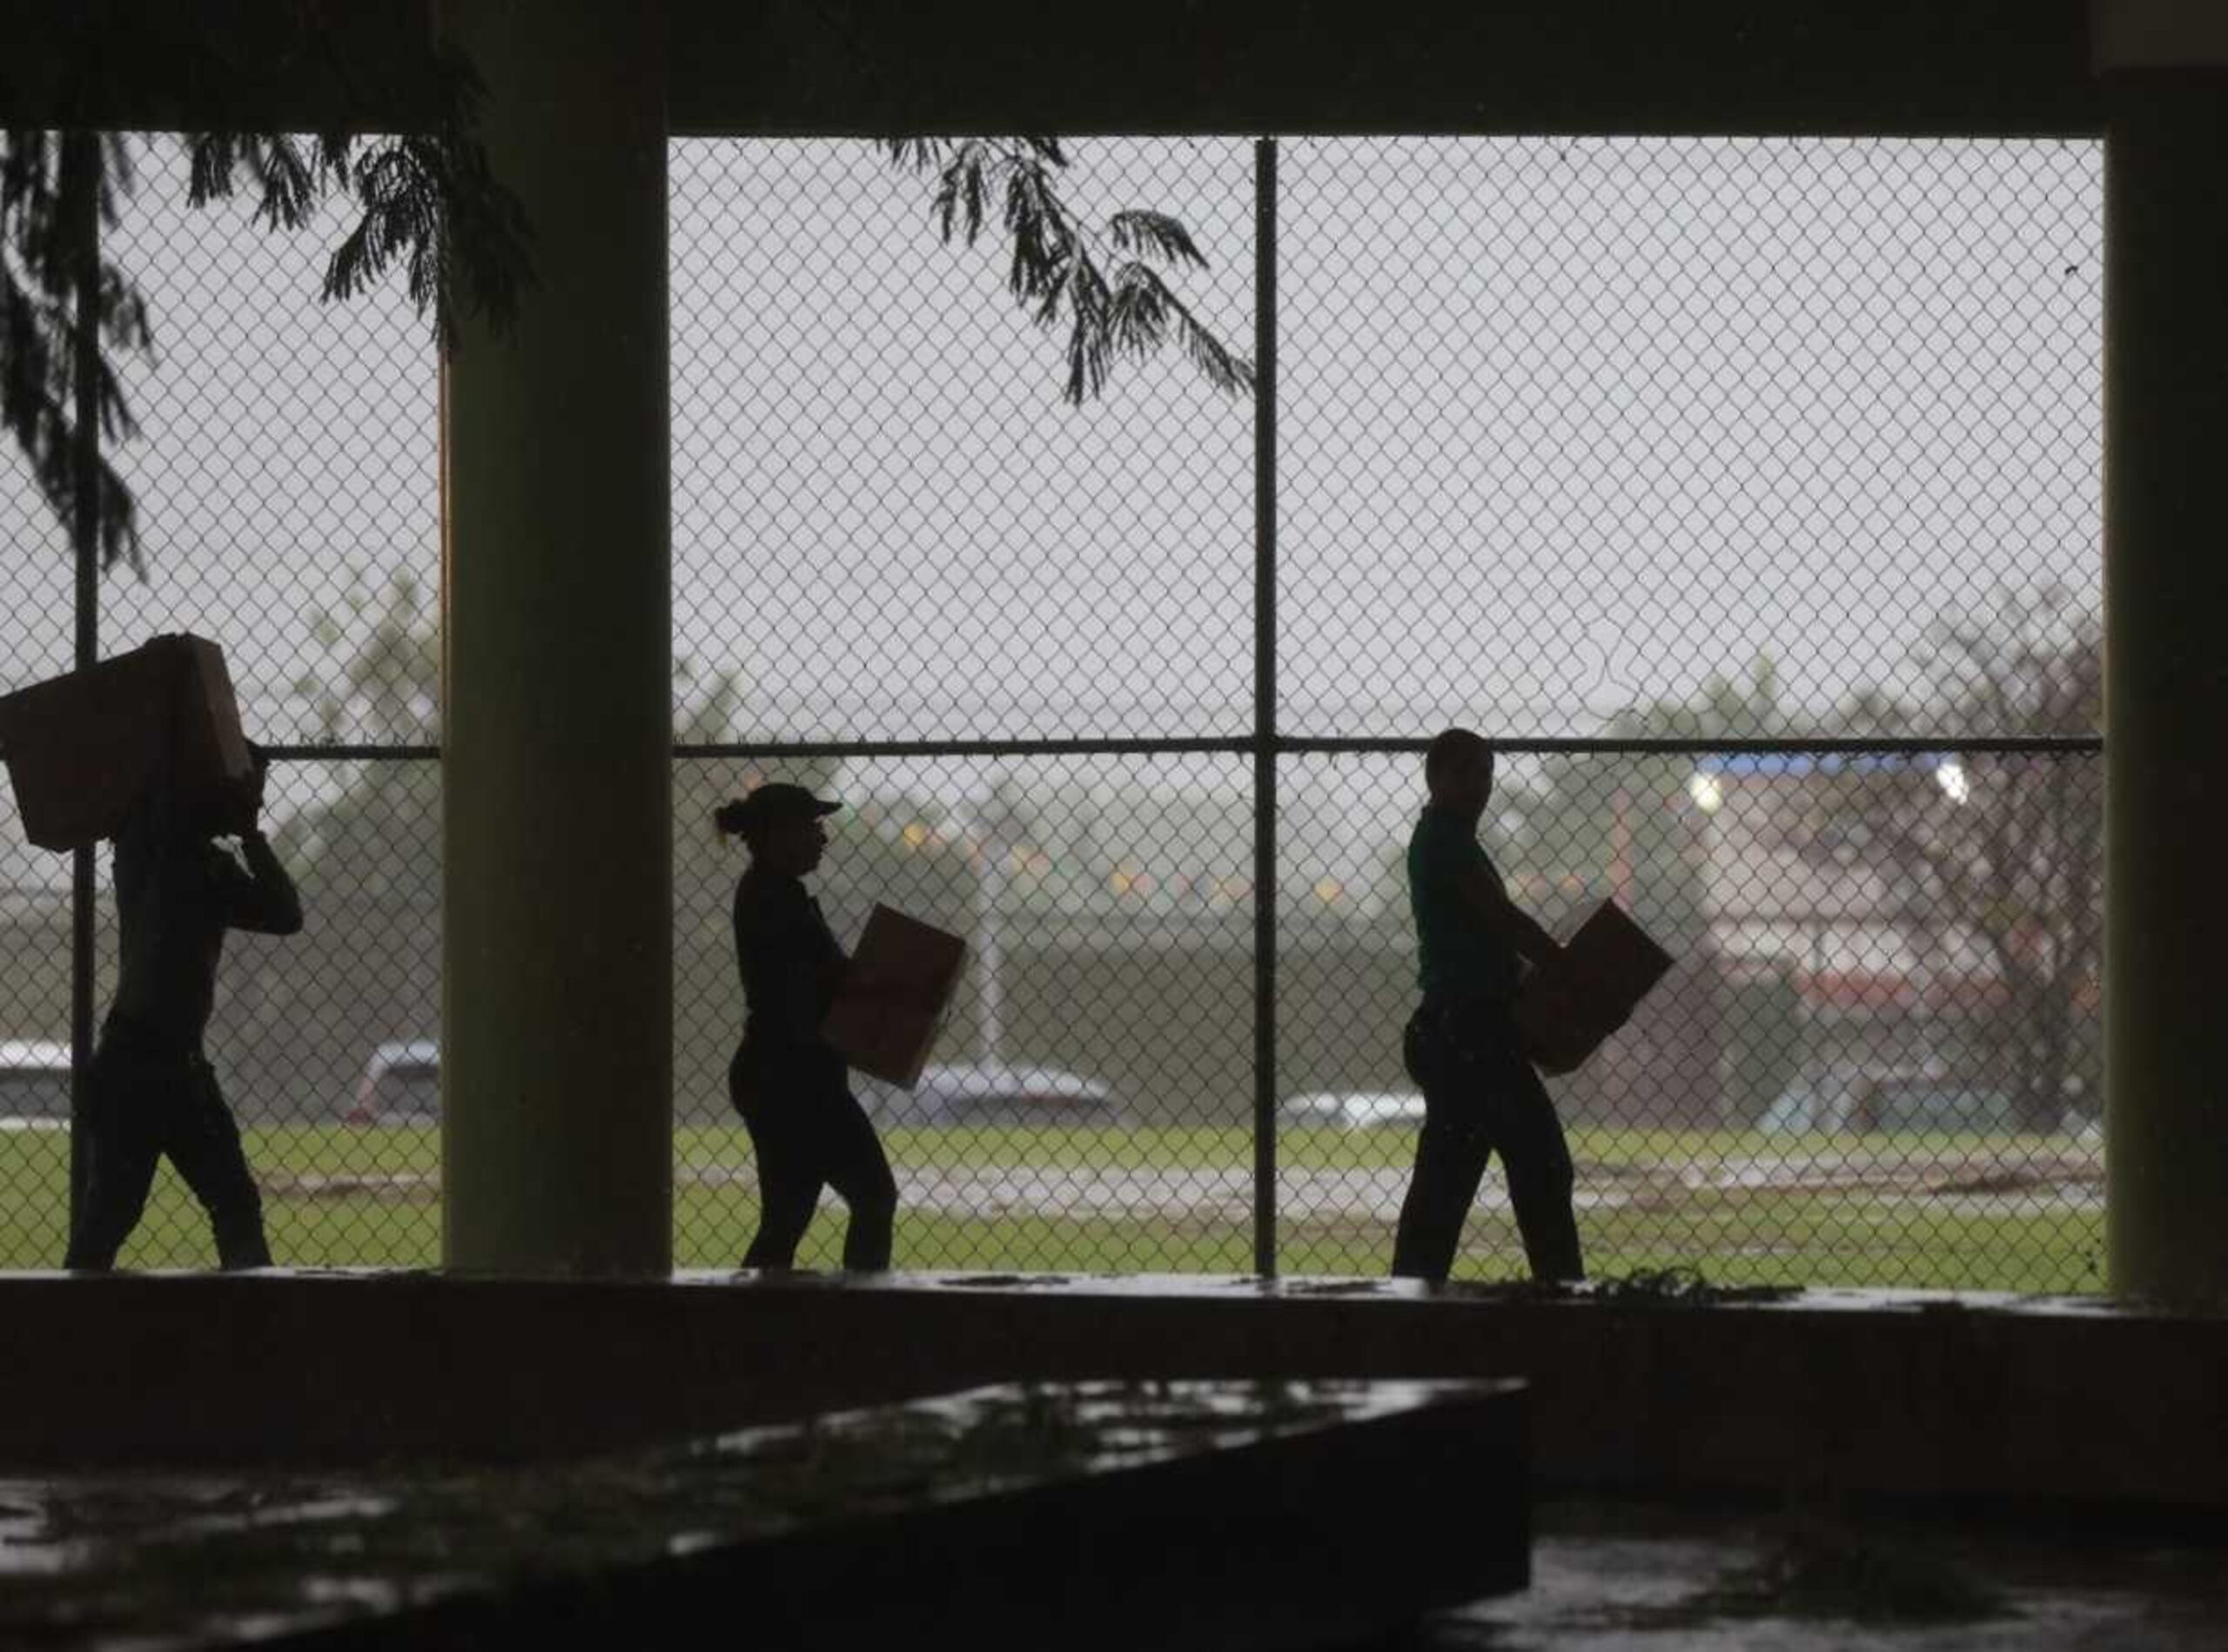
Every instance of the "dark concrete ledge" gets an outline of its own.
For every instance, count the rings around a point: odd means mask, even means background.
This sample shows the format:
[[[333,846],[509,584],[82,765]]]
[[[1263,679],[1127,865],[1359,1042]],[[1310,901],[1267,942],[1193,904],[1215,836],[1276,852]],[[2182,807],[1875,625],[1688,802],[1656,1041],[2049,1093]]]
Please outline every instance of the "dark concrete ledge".
[[[1133,1378],[1530,1378],[1535,1481],[1545,1487],[2055,1501],[2173,1509],[2228,1508],[2228,1320],[2093,1301],[1936,1293],[1810,1293],[1711,1304],[1359,1281],[899,1274],[865,1280],[699,1274],[642,1283],[467,1279],[430,1275],[272,1273],[253,1277],[0,1275],[0,1467],[365,1463],[401,1459],[495,1462],[607,1449],[1001,1381]]]
[[[1523,1588],[1528,1579],[1528,1497],[1521,1384],[1010,1384],[929,1400],[868,1408],[590,1461],[455,1472],[373,1471],[315,1481],[292,1475],[62,1480],[10,1487],[0,1556],[0,1645],[52,1649],[257,1645],[320,1652],[454,1652],[695,1645],[717,1624],[732,1637],[768,1646],[1131,1649],[1299,1649],[1383,1635],[1426,1612]]]

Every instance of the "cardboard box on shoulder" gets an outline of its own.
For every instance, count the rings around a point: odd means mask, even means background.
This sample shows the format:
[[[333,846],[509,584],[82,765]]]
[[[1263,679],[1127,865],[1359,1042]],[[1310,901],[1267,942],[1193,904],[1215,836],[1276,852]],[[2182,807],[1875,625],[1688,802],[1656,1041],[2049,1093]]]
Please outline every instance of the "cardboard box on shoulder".
[[[1672,957],[1613,901],[1606,901],[1581,926],[1554,959],[1527,978],[1513,1012],[1527,1056],[1543,1071],[1555,1077],[1574,1071],[1630,1018],[1636,1007],[1670,968]]]
[[[963,968],[967,948],[959,937],[878,903],[870,913],[843,982],[822,1023],[822,1036],[852,1067],[909,1091],[917,1080],[945,1019]]]
[[[113,836],[166,766],[175,783],[188,789],[246,777],[252,768],[222,648],[205,638],[179,635],[156,638],[136,650],[0,697],[0,742],[27,838],[43,849],[69,850]]]

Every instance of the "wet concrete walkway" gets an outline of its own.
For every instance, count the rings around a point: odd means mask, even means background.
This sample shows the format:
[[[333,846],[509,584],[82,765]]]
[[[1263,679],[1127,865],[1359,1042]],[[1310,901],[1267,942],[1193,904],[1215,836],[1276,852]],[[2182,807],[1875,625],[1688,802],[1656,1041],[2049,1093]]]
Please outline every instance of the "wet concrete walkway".
[[[1769,1512],[1752,1507],[1602,1499],[1546,1501],[1535,1509],[1530,1587],[1434,1615],[1411,1628],[1346,1652],[2199,1652],[2228,1647],[2228,1522],[2131,1530],[2122,1525],[2056,1525],[1997,1518]],[[0,1480],[0,1588],[21,1590],[84,1564],[80,1551],[117,1533],[159,1524],[168,1549],[223,1538],[319,1545],[319,1531],[378,1524],[394,1491],[309,1481],[118,1476],[64,1483]],[[205,1575],[173,1567],[147,1574],[130,1602],[108,1595],[36,1644],[61,1648],[151,1643],[113,1630],[131,1621],[164,1617],[171,1589],[178,1623],[191,1623],[213,1603]],[[325,1539],[321,1565],[305,1568],[289,1592],[323,1610],[392,1611],[407,1594],[399,1578],[379,1579],[370,1552]],[[587,1527],[577,1514],[553,1534],[555,1547],[577,1546]],[[175,1644],[217,1644],[228,1637],[187,1633]],[[1272,1632],[1229,1644],[1291,1644]],[[447,1570],[464,1568],[464,1555],[444,1549]],[[676,1643],[646,1635],[646,1649]],[[1482,1509],[1453,1515],[1477,1523]]]
[[[0,1479],[0,1648],[70,1652],[203,1652],[255,1643],[336,1652],[604,1652],[726,1644],[869,1649],[952,1646],[1017,1652],[1217,1652],[1334,1643],[1407,1621],[1419,1608],[1523,1587],[1527,1551],[1527,1397],[1520,1383],[1272,1381],[1008,1384],[674,1441],[641,1451],[492,1468],[428,1462],[365,1468],[346,1477],[138,1474]],[[1441,1527],[1435,1511],[1460,1502],[1460,1530]]]
[[[2192,1524],[2164,1532],[1859,1515],[1775,1514],[1750,1510],[1627,1502],[1547,1502],[1537,1510],[1531,1588],[1432,1619],[1383,1652],[2216,1652],[2228,1646],[2228,1525]]]

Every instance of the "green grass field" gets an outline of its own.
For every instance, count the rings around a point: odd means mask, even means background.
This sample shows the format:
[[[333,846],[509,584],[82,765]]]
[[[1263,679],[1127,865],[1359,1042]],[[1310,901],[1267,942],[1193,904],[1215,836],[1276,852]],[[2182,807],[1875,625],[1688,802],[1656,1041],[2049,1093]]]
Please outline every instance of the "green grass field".
[[[1794,1138],[1745,1133],[1579,1130],[1572,1133],[1589,1271],[1598,1278],[1678,1265],[1697,1268],[1714,1284],[1766,1283],[2084,1292],[2102,1289],[2103,1213],[2092,1185],[2095,1152],[2044,1138]],[[1251,1138],[1245,1130],[888,1130],[883,1138],[903,1187],[895,1259],[901,1268],[1079,1273],[1252,1271]],[[434,1129],[280,1126],[247,1132],[277,1259],[295,1266],[432,1266],[440,1257],[439,1138]],[[1393,1131],[1348,1134],[1296,1129],[1279,1138],[1279,1271],[1297,1274],[1383,1274],[1413,1138]],[[733,1266],[756,1221],[748,1142],[739,1128],[684,1128],[675,1132],[675,1254],[681,1266]],[[62,1254],[66,1205],[66,1139],[57,1132],[0,1133],[0,1268],[52,1267]],[[197,1205],[166,1166],[123,1264],[145,1268],[209,1266],[214,1252]],[[1522,1258],[1505,1210],[1483,1205],[1470,1219],[1457,1278],[1519,1278]],[[843,1212],[831,1205],[814,1223],[800,1265],[836,1266]]]

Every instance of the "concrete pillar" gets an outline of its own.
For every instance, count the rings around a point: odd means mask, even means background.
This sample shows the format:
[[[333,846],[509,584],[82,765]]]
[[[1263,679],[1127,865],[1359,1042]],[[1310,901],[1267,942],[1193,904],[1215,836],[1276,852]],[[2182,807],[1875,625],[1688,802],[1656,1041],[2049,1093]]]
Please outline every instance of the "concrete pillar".
[[[2099,70],[2107,74],[2111,110],[2106,152],[2105,508],[2106,677],[2106,1105],[2110,1279],[2114,1291],[2185,1302],[2228,1295],[2228,10],[2213,0],[2098,0],[2093,13]]]
[[[507,334],[472,326],[444,374],[444,1254],[453,1270],[513,1273],[661,1274],[671,1265],[670,579],[665,52],[662,6],[597,0],[442,0],[441,20],[488,85],[483,124],[495,174],[520,196],[531,222],[536,284]]]

